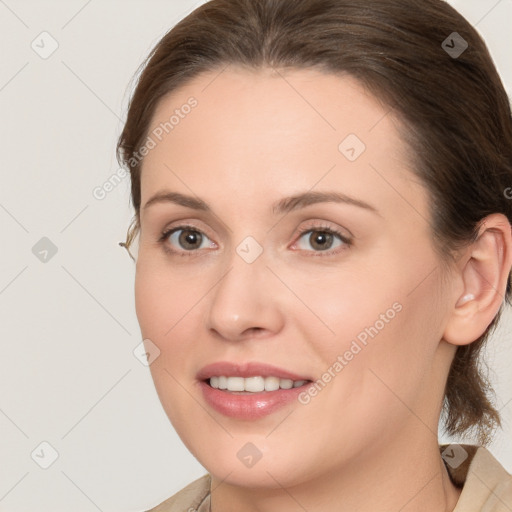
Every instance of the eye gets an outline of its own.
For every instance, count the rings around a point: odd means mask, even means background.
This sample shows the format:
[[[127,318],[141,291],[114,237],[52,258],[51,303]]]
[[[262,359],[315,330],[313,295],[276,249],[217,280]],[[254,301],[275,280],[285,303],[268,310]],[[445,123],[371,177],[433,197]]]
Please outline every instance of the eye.
[[[209,246],[215,246],[212,241],[210,244],[204,243],[210,239],[202,232],[193,226],[180,226],[164,231],[161,235],[159,242],[163,245],[165,252],[187,256],[191,253]],[[169,246],[179,247],[181,249],[171,249]]]
[[[294,244],[293,248],[299,244],[298,248],[307,252],[312,252],[314,256],[327,256],[339,253],[352,245],[352,241],[334,228],[323,225],[310,226],[299,231],[299,242]],[[188,256],[193,256],[200,249],[216,247],[216,244],[209,239],[203,232],[191,225],[181,225],[183,226],[174,227],[164,231],[159,238],[159,242],[163,247],[164,251],[171,255]],[[314,250],[310,250],[300,241],[303,237],[307,246],[308,242]],[[337,239],[338,245],[335,245]]]
[[[335,229],[327,226],[318,225],[314,226],[310,226],[300,231],[299,241],[304,238],[306,245],[308,244],[313,248],[313,252],[318,253],[314,255],[325,256],[335,254],[351,246],[352,244],[351,240]],[[309,250],[304,245],[299,243],[299,249]],[[331,250],[337,239],[339,244],[334,245],[334,250]],[[337,246],[342,248],[340,250],[336,250]],[[304,235],[310,235],[307,237]]]

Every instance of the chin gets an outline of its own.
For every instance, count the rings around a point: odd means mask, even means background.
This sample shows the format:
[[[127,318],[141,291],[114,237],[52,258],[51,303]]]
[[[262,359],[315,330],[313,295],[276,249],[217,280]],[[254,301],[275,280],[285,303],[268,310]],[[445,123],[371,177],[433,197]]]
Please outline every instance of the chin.
[[[290,473],[289,468],[285,469],[281,467],[276,468],[272,465],[263,465],[261,460],[256,466],[249,468],[234,467],[227,464],[214,464],[209,467],[203,465],[208,472],[224,484],[255,489],[280,489],[283,487],[292,487],[301,483],[302,479],[295,479]]]
[[[223,443],[214,444],[211,439],[194,446],[194,441],[189,439],[185,443],[190,451],[206,470],[217,479],[225,484],[251,488],[272,488],[291,487],[307,481],[309,477],[303,470],[306,465],[300,451],[295,449],[291,446],[285,447],[282,441],[274,444],[254,436],[238,436]],[[292,442],[293,446],[297,446],[301,443]],[[288,454],[289,450],[293,450],[292,456]]]

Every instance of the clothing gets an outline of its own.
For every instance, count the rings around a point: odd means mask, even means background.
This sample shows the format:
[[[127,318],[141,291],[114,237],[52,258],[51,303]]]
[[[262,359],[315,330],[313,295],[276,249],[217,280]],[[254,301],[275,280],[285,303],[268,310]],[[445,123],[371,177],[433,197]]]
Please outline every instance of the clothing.
[[[452,482],[458,487],[463,489],[453,512],[512,512],[512,477],[486,448],[467,444],[451,445],[443,444],[439,447]],[[210,489],[211,479],[210,475],[206,474],[190,484],[170,498],[148,512],[210,512]],[[467,458],[461,463],[455,458],[461,459],[466,456],[462,448],[467,452]]]

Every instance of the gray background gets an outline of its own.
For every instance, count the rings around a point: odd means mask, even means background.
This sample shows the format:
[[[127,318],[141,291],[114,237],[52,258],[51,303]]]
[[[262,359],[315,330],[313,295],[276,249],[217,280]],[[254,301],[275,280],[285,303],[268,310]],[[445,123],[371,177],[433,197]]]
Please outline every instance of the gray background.
[[[92,0],[44,1],[0,0],[0,45],[3,51],[0,72],[1,143],[0,234],[0,334],[2,341],[0,364],[0,511],[140,511],[153,506],[205,472],[178,439],[160,405],[147,368],[132,353],[141,342],[133,298],[134,264],[117,242],[123,241],[131,215],[129,204],[129,179],[125,179],[101,201],[92,192],[118,170],[114,149],[126,110],[130,80],[147,53],[166,31],[203,1],[180,0],[150,1],[106,1]],[[512,84],[512,0],[461,0],[451,2],[484,35],[509,92]],[[511,317],[509,310],[491,341],[487,354],[505,426],[489,449],[512,472],[512,368]],[[52,55],[41,57],[54,43],[59,45]],[[40,467],[52,462],[53,449],[59,457],[46,469]]]

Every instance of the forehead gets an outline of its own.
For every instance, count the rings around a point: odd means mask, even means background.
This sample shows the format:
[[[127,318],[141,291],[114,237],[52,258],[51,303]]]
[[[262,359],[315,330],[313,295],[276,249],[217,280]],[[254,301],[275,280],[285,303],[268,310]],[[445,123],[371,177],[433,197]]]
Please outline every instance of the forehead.
[[[408,156],[408,149],[397,132],[398,121],[389,107],[367,92],[359,82],[349,75],[335,75],[312,69],[277,70],[269,69],[251,70],[235,67],[227,67],[201,74],[159,102],[148,133],[155,145],[144,159],[142,175],[142,204],[163,186],[220,197],[232,197],[234,192],[250,201],[273,195],[275,199],[284,194],[315,187],[330,188],[367,197],[375,194],[396,201],[398,189],[408,188],[415,181]]]
[[[391,109],[365,90],[360,82],[348,74],[332,74],[313,69],[249,69],[233,66],[202,73],[160,101],[155,110],[150,127],[151,132],[160,129],[164,138],[171,133],[176,143],[200,125],[203,131],[209,130],[210,141],[218,134],[225,135],[229,130],[233,136],[246,137],[251,130],[255,143],[266,138],[270,143],[278,134],[280,140],[288,138],[293,127],[293,135],[307,134],[312,143],[319,136],[327,137],[329,143],[349,131],[359,134],[362,139],[387,117]],[[384,123],[388,138],[394,135],[392,123]],[[198,104],[192,109],[188,109],[187,104],[193,97]],[[165,123],[170,121],[174,114],[173,126],[165,130]],[[189,121],[181,123],[188,117]]]

